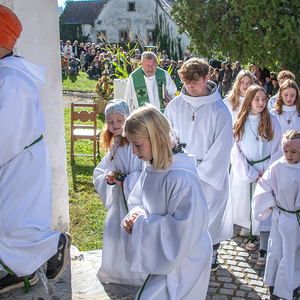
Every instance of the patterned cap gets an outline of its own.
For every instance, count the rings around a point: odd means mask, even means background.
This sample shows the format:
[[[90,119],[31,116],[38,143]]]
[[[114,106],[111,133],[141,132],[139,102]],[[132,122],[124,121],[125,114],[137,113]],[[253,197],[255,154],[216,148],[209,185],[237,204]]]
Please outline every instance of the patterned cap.
[[[129,107],[127,103],[123,100],[119,99],[116,99],[109,101],[106,107],[105,112],[105,117],[112,113],[118,113],[123,115],[126,117],[130,115]]]

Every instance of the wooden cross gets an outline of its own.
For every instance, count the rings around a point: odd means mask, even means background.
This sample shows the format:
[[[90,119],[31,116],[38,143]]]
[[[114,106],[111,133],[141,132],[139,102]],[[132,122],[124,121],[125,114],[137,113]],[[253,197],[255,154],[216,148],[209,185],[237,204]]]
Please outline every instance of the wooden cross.
[[[291,122],[291,120],[288,120],[288,124],[292,123]]]
[[[143,97],[145,96],[143,95],[147,93],[142,89],[138,92],[138,96],[139,94],[142,98]]]

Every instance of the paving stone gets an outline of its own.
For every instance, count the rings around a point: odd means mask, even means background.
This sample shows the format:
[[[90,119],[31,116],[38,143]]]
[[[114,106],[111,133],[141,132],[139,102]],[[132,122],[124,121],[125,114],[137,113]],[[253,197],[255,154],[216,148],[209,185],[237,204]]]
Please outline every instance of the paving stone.
[[[235,283],[240,284],[247,285],[248,283],[248,281],[244,279],[240,278],[239,279],[235,279]]]
[[[233,290],[237,289],[237,286],[233,284],[227,283],[225,283],[224,282],[223,287],[227,289],[232,289]]]
[[[231,255],[236,256],[237,254],[237,252],[232,250],[228,250],[228,255]]]
[[[232,246],[236,246],[239,244],[233,240],[231,240],[229,244]]]
[[[216,293],[217,289],[218,288],[214,288],[210,287],[208,289],[208,293]]]
[[[252,279],[257,280],[258,279],[258,275],[254,274],[248,274],[247,277],[248,279]]]
[[[216,271],[217,275],[225,276],[229,276],[230,275],[228,271],[227,270],[219,269],[218,271],[217,269],[217,273]]]
[[[260,297],[257,293],[253,292],[249,292],[248,294],[248,298],[260,299]]]
[[[233,272],[233,275],[238,278],[244,278],[245,276],[246,275],[241,272]]]
[[[259,286],[263,286],[264,285],[262,281],[255,280],[251,280],[250,283],[250,285]]]
[[[247,291],[251,291],[252,289],[250,286],[246,285],[242,285],[241,284],[240,289]]]
[[[256,274],[255,270],[254,270],[251,268],[245,268],[244,271],[246,273],[251,273]]]
[[[245,251],[245,249],[238,246],[236,247],[236,251]]]
[[[238,253],[238,256],[247,257],[249,256],[249,253],[247,252],[242,252],[242,251]]]
[[[237,297],[233,297],[232,300],[244,300],[244,298]]]
[[[246,257],[236,256],[235,260],[238,261],[246,261],[246,258],[244,258]]]
[[[241,272],[243,269],[239,267],[235,266],[231,266],[231,270],[237,272]]]
[[[229,283],[232,282],[232,278],[230,277],[218,277],[218,281],[225,282]]]
[[[226,245],[222,247],[223,249],[228,250],[234,250],[234,248],[233,247],[229,245]]]
[[[267,294],[268,293],[268,289],[266,288],[257,287],[256,286],[255,291],[262,294]]]
[[[236,290],[236,296],[240,297],[245,298],[245,292],[243,291],[238,290],[237,292]]]
[[[227,296],[221,295],[215,295],[214,297],[213,295],[213,300],[228,300]]]
[[[233,292],[235,292],[231,289],[229,289],[221,288],[220,291],[221,294],[233,295]]]
[[[228,245],[229,243],[229,241],[224,241],[219,244],[223,245]]]
[[[244,262],[241,262],[237,265],[240,267],[247,268],[251,268],[251,267],[248,263]]]
[[[235,258],[231,255],[222,255],[222,259],[227,259],[232,260]]]
[[[221,283],[212,281],[210,281],[209,284],[209,286],[212,286],[219,287]]]
[[[237,264],[238,263],[234,260],[227,260],[227,264],[230,265],[236,266]]]

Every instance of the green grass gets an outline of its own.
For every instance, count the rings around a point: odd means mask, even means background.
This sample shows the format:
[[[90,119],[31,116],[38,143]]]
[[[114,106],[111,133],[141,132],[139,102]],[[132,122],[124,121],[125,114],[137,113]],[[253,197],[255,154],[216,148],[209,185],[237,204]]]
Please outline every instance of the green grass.
[[[85,72],[80,71],[77,76],[73,75],[62,75],[62,88],[65,89],[73,90],[90,91],[94,91],[94,87],[98,79],[94,78],[90,78]]]
[[[95,166],[93,162],[93,157],[75,157],[72,165],[70,162],[71,128],[71,108],[65,108],[64,111],[65,133],[67,153],[67,166],[69,189],[70,229],[70,233],[72,236],[72,243],[81,251],[85,251],[94,250],[102,248],[102,243],[103,227],[106,211],[93,185],[93,171]],[[93,153],[93,143],[88,140],[77,140],[75,143],[75,153],[80,153],[89,154]],[[101,129],[103,125],[104,119],[104,115],[98,115],[98,128]],[[101,158],[105,155],[104,151],[101,151]]]

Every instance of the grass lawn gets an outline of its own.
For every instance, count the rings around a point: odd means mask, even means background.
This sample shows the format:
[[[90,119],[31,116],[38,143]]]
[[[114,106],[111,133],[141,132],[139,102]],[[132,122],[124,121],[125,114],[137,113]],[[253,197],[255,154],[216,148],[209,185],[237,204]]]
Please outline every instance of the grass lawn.
[[[90,78],[85,72],[80,71],[77,76],[73,75],[62,75],[62,88],[65,89],[73,90],[90,91],[94,91],[94,87],[98,79],[94,78]]]
[[[70,131],[71,117],[71,108],[65,108],[64,111],[65,133],[67,153],[67,166],[69,189],[70,229],[70,233],[72,236],[72,243],[81,251],[85,251],[94,250],[102,248],[102,237],[104,220],[106,215],[106,211],[93,185],[93,171],[95,167],[92,157],[75,157],[73,163],[70,165],[70,155],[71,135]],[[75,153],[82,153],[89,154],[93,153],[93,143],[88,140],[77,140],[75,143]],[[101,129],[104,121],[104,115],[98,115],[98,128]],[[105,155],[104,151],[101,151],[101,158]]]

